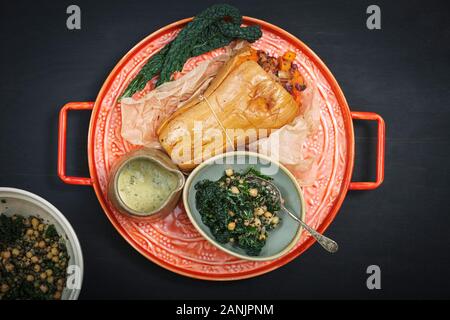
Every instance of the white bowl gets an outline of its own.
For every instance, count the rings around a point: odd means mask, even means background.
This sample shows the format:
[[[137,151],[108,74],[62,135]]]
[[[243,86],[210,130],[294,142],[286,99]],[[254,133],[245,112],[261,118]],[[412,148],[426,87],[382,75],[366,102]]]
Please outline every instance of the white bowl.
[[[68,273],[73,275],[70,282],[63,291],[62,300],[76,300],[80,293],[83,277],[83,273],[84,269],[82,251],[77,237],[71,225],[58,209],[44,199],[34,194],[20,189],[12,188],[0,187],[0,212],[10,216],[15,214],[27,217],[32,215],[43,219],[46,223],[53,224],[58,232],[65,240],[68,254],[70,258],[68,269]]]

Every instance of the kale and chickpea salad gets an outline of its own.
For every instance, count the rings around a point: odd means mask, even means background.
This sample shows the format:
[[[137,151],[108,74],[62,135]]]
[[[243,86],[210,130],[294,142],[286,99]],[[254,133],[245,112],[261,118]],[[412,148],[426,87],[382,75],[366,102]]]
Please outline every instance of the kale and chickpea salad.
[[[59,300],[62,296],[66,281],[69,258],[66,246],[63,239],[58,233],[54,225],[45,223],[42,219],[36,216],[25,217],[18,215],[8,216],[0,213],[0,300]]]
[[[269,232],[279,226],[281,220],[277,213],[281,208],[280,199],[274,196],[264,182],[260,182],[250,179],[253,175],[268,180],[273,180],[269,177],[263,175],[256,169],[250,168],[243,172],[235,172],[231,169],[227,169],[222,177],[218,181],[202,180],[195,185],[196,193],[196,206],[202,218],[203,223],[208,226],[216,240],[221,243],[230,243],[244,250],[248,255],[255,256],[259,255],[269,236]]]

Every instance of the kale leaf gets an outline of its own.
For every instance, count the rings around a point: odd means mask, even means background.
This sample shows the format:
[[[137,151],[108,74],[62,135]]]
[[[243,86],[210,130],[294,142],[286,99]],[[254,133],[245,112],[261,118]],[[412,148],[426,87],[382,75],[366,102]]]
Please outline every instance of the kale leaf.
[[[23,217],[9,217],[2,213],[0,216],[0,248],[6,247],[10,244],[14,243],[17,239],[21,238],[24,232],[25,227],[23,223]]]

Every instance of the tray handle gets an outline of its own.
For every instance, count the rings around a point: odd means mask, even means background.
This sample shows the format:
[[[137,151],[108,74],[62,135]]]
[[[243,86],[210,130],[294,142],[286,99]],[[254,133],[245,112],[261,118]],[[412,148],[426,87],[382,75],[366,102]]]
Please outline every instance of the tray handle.
[[[385,149],[385,123],[382,117],[375,113],[369,112],[351,111],[352,119],[357,120],[362,120],[377,121],[378,125],[378,130],[377,137],[378,135],[377,150],[376,173],[376,182],[351,182],[349,188],[351,190],[372,190],[378,188],[382,183],[384,179],[384,171]]]
[[[79,185],[92,185],[92,181],[91,178],[84,177],[68,176],[66,174],[66,160],[67,114],[69,110],[92,110],[94,106],[94,102],[69,102],[61,110],[59,116],[58,149],[58,175],[62,181],[68,184]],[[378,188],[382,183],[384,179],[385,140],[385,123],[382,117],[375,113],[370,112],[352,111],[351,114],[353,120],[362,120],[377,121],[378,125],[378,138],[377,151],[376,174],[376,182],[351,182],[349,188],[351,190],[372,190]]]
[[[58,175],[63,182],[68,184],[79,185],[92,185],[92,181],[91,178],[71,176],[66,176],[66,145],[67,131],[66,133],[67,125],[67,114],[69,110],[92,110],[94,106],[94,102],[70,102],[63,106],[59,114],[59,121],[58,144]]]

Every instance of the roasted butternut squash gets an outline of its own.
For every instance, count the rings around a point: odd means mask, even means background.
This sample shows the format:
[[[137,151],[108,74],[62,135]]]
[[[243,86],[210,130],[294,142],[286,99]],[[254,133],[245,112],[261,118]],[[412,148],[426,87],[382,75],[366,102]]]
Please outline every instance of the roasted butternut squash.
[[[188,103],[181,107],[164,122],[160,126],[157,133],[160,143],[180,169],[188,171],[209,157],[248,143],[249,141],[269,135],[272,130],[279,128],[290,122],[298,115],[299,105],[294,99],[273,76],[264,71],[254,59],[255,51],[248,46],[242,49],[224,65],[202,96],[193,97]]]

